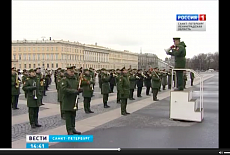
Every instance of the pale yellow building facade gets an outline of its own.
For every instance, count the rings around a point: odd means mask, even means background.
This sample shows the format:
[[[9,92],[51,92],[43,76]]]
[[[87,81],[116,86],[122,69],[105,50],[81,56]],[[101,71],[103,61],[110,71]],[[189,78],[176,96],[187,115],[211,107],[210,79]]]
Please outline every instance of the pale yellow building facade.
[[[105,68],[108,69],[115,69],[124,67],[129,68],[131,65],[131,68],[138,68],[138,54],[126,51],[115,50],[95,45],[88,45],[82,44],[78,42],[72,42],[60,40],[47,40],[31,41],[19,40],[17,41],[12,41],[12,66],[22,70],[27,69],[39,67],[43,67],[49,69],[65,68],[66,66],[70,66],[74,65],[78,68],[82,67],[87,68],[91,67],[97,69]]]

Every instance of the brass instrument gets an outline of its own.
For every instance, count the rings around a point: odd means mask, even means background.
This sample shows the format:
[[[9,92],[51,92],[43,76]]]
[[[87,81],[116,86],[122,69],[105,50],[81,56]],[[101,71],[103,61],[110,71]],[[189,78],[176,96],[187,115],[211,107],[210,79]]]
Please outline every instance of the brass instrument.
[[[77,95],[74,107],[73,109],[76,110],[78,110],[78,103],[79,95]],[[81,73],[80,78],[79,85],[78,86],[78,90],[80,88],[83,77],[82,79],[83,75],[83,73]]]
[[[117,75],[115,74],[112,75],[115,77],[117,77]]]
[[[37,99],[36,92],[36,88],[33,92],[34,98],[36,101]],[[36,82],[35,83],[34,81],[33,86],[36,87]]]
[[[18,79],[18,74],[16,73],[15,72],[16,76],[16,86],[14,87],[19,88],[20,84],[20,81]]]
[[[138,76],[135,77],[138,79],[140,79],[140,77]]]
[[[145,78],[147,78],[143,73],[143,71],[141,75]]]
[[[93,84],[90,84],[91,89],[94,90],[93,88]],[[92,81],[92,77],[91,76],[90,83]]]

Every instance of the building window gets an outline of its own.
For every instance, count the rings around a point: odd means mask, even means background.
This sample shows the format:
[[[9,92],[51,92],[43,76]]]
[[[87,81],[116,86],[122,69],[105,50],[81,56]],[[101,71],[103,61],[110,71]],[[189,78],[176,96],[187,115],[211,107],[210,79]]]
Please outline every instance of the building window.
[[[21,60],[21,54],[19,54],[19,60]]]
[[[41,49],[38,47],[37,50],[38,51]]]
[[[53,51],[53,47],[51,47],[51,51]]]
[[[19,47],[19,52],[21,49],[21,47]]]
[[[26,64],[24,64],[24,69],[26,69]]]
[[[16,59],[16,55],[14,53],[13,58],[15,61]]]
[[[38,64],[38,67],[40,67],[40,64]]]
[[[38,54],[37,57],[38,60],[40,60],[40,54]]]
[[[53,54],[50,54],[51,58],[52,61],[53,59]]]
[[[47,51],[49,51],[49,47],[47,47]]]
[[[29,64],[29,70],[31,68],[31,64]]]
[[[16,51],[16,47],[15,48],[14,46],[13,51]]]
[[[42,51],[44,51],[44,47],[42,47]]]
[[[76,54],[75,56],[75,61],[76,59]]]
[[[35,54],[33,54],[33,60],[35,60]]]
[[[45,54],[42,54],[42,58],[44,61]]]
[[[49,54],[47,54],[47,61],[49,58]]]
[[[58,63],[56,63],[56,68],[58,68]]]
[[[23,60],[26,60],[26,54],[23,55]]]
[[[21,64],[19,64],[19,68],[21,69]]]
[[[51,66],[53,67],[51,68],[54,68],[53,62]]]
[[[35,51],[35,47],[33,47],[33,51]]]
[[[28,51],[30,51],[30,47],[28,47]]]
[[[58,51],[58,47],[56,47],[56,51]]]
[[[24,51],[26,51],[26,47],[24,47]]]
[[[62,50],[63,52],[63,48],[62,46]]]
[[[33,68],[36,68],[36,65],[34,63]]]
[[[49,68],[49,64],[47,64],[47,68]]]
[[[30,53],[28,56],[28,60],[30,60]],[[29,68],[30,68],[30,67],[29,66]]]
[[[56,54],[56,60],[58,60],[58,54]]]

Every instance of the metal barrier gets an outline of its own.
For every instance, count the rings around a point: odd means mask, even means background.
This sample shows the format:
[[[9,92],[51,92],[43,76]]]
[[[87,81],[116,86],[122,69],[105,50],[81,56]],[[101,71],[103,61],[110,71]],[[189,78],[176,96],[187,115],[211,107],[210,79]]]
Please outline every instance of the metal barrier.
[[[177,82],[176,71],[175,74],[175,84],[173,87],[173,79],[174,71],[179,70],[184,71],[188,71],[194,73],[194,76],[199,78],[200,80],[200,102],[199,100],[200,108],[200,112],[202,108],[203,110],[203,77],[192,69],[178,69],[174,68],[172,69],[171,84],[171,90],[177,86]]]

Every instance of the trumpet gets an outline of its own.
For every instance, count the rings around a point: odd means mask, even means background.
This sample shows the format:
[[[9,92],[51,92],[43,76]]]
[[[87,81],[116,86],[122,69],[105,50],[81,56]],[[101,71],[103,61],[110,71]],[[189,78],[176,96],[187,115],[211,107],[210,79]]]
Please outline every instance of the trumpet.
[[[33,92],[34,98],[36,101],[37,99],[36,92],[36,88]],[[34,81],[33,86],[36,87],[36,82],[35,83]]]
[[[16,72],[16,86],[14,87],[19,88],[20,84],[20,81],[18,79],[18,74]]]
[[[112,75],[115,77],[117,77],[117,75],[115,74]]]
[[[135,77],[138,79],[140,79],[140,77],[138,76]]]

